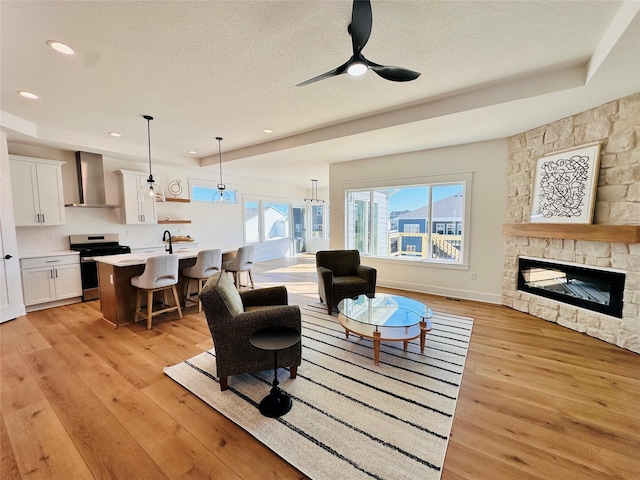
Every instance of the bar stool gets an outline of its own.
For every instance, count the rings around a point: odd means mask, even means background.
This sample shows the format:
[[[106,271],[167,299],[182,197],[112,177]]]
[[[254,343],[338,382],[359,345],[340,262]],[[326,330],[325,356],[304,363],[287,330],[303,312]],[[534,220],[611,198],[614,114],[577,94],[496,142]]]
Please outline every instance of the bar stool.
[[[222,249],[211,249],[198,251],[196,262],[193,266],[184,268],[181,273],[186,279],[185,304],[185,308],[188,301],[198,305],[198,312],[202,312],[202,304],[199,297],[197,301],[191,298],[189,290],[191,279],[195,279],[198,284],[198,290],[196,295],[199,295],[208,278],[213,274],[221,271],[222,257]]]
[[[251,285],[251,288],[254,288],[254,284],[252,276],[252,272],[254,253],[254,246],[251,245],[245,246],[239,248],[235,257],[231,260],[223,262],[222,269],[226,272],[232,273],[234,278],[236,288],[239,289],[240,285],[239,277],[241,272],[247,271]]]
[[[176,287],[178,280],[179,260],[176,255],[167,254],[167,255],[152,256],[147,259],[144,270],[142,274],[131,278],[131,284],[137,288],[136,311],[134,319],[134,323],[138,321],[139,315],[145,316],[145,312],[141,310],[141,306],[143,291],[147,291],[147,309],[146,313],[147,323],[147,329],[151,329],[152,325],[152,317],[163,313],[177,310],[180,318],[182,318],[182,313]],[[163,297],[164,309],[153,311],[153,294],[158,291],[163,291]],[[175,306],[167,306],[164,298],[167,290],[171,290],[176,304]]]

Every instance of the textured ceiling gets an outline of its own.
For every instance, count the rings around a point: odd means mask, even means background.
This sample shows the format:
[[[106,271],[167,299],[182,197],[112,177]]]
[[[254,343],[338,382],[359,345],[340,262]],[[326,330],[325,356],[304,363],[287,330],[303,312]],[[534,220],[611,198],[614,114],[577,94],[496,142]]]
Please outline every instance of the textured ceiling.
[[[222,136],[226,171],[238,175],[258,175],[308,185],[310,177],[328,181],[328,163],[508,136],[640,90],[640,18],[638,1],[372,1],[373,31],[363,54],[376,63],[401,66],[423,73],[415,82],[391,83],[370,72],[360,79],[342,75],[299,88],[294,85],[343,64],[352,54],[347,28],[351,14],[351,1],[69,1],[0,1],[0,6],[0,64],[2,127],[13,141],[141,159],[146,157],[146,124],[143,113],[156,117],[151,125],[154,160],[190,164],[217,162],[217,136]],[[52,38],[72,45],[78,54],[69,58],[53,51],[45,43]],[[39,93],[40,99],[32,102],[15,94],[24,88]],[[110,130],[122,133],[119,139],[107,136]],[[272,128],[274,133],[266,136],[263,129]]]

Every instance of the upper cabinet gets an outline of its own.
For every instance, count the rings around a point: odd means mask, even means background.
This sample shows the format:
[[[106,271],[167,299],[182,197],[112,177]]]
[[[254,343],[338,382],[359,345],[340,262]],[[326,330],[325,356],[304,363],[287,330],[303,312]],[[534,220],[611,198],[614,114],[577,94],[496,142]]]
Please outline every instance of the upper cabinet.
[[[63,225],[65,221],[64,199],[62,185],[62,168],[63,162],[10,155],[10,169],[15,221],[15,226],[46,226]]]
[[[120,202],[123,206],[123,222],[127,224],[153,224],[157,223],[155,201],[141,200],[139,196],[140,187],[147,184],[147,175],[141,172],[122,170],[116,172],[121,178],[121,187],[120,191],[121,195]]]

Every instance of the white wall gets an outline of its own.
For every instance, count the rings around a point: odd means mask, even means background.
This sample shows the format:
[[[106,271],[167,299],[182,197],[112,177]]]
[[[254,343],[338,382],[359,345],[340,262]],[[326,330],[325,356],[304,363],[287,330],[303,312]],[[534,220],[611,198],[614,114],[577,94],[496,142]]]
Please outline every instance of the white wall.
[[[121,244],[135,247],[162,243],[163,230],[168,230],[174,235],[190,235],[199,243],[199,247],[236,247],[244,244],[242,195],[300,202],[307,194],[306,190],[278,186],[276,198],[274,194],[274,186],[259,179],[235,178],[225,175],[224,179],[228,189],[238,190],[241,195],[237,204],[221,205],[200,202],[182,203],[156,203],[158,218],[190,219],[192,224],[160,225],[125,225],[120,222],[121,209],[93,208],[65,208],[66,225],[51,227],[17,227],[19,255],[69,249],[68,237],[72,234],[105,233],[119,233]],[[74,152],[9,143],[9,154],[66,161],[62,168],[65,203],[78,202],[78,192]],[[152,169],[155,180],[163,187],[165,194],[169,196],[167,186],[170,181],[179,179],[183,188],[181,197],[188,198],[188,178],[206,179],[218,183],[218,167],[180,166],[153,162]],[[139,171],[148,175],[148,161],[137,162],[104,156],[103,163],[105,174],[107,204],[120,204],[117,170]],[[274,242],[270,245],[256,249],[256,261],[283,256],[289,251],[289,242]]]
[[[452,174],[472,173],[473,179],[471,198],[471,221],[469,243],[469,266],[445,266],[392,259],[369,257],[363,258],[363,263],[376,267],[378,271],[378,285],[501,304],[502,258],[502,248],[503,240],[501,230],[505,212],[507,145],[506,139],[492,141],[334,164],[330,165],[331,249],[340,249],[345,247],[345,193],[346,189],[400,185],[418,183],[423,179]],[[471,272],[476,272],[477,280],[470,280]]]

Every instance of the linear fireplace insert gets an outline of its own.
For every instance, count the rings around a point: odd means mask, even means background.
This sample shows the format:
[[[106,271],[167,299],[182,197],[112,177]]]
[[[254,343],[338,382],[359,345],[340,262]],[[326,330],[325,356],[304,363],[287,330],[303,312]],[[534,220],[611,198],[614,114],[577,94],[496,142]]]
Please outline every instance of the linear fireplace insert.
[[[518,290],[541,296],[616,317],[622,318],[624,284],[626,274],[609,270],[599,269],[541,260],[524,257],[519,257]]]

